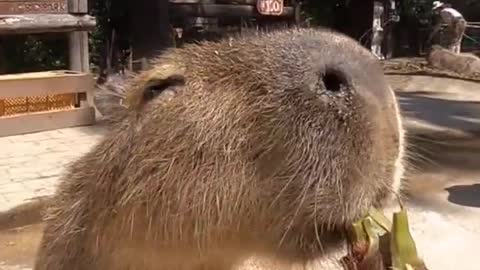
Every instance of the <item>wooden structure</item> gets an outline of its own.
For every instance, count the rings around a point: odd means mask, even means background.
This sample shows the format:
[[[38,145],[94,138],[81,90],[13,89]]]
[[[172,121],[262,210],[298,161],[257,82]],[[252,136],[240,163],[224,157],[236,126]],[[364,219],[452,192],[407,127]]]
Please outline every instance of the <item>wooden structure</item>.
[[[0,35],[64,32],[69,35],[69,70],[4,75],[0,75],[0,136],[8,136],[74,126],[94,124],[95,119],[95,110],[92,104],[91,90],[93,90],[94,82],[89,70],[88,31],[95,27],[95,19],[87,14],[87,0],[0,0]]]

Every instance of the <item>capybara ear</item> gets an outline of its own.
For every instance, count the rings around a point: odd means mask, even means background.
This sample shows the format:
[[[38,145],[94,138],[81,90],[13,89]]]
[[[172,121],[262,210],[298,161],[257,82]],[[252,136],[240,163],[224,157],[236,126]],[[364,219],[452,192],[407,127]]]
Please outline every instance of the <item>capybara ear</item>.
[[[126,100],[128,107],[135,109],[139,109],[146,103],[168,92],[175,92],[175,88],[185,85],[185,69],[181,66],[177,64],[166,64],[141,72],[132,82],[130,89],[127,93]]]

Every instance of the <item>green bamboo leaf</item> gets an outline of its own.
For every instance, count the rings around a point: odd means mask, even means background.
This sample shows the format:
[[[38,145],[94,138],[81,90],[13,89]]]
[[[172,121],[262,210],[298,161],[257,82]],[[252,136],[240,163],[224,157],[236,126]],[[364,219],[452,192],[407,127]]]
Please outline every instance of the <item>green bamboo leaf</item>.
[[[390,232],[392,227],[392,223],[382,212],[375,208],[371,208],[368,214],[369,217],[379,226],[383,229],[385,233],[388,232]]]
[[[370,217],[366,217],[362,222],[364,231],[365,231],[368,241],[368,250],[365,256],[367,258],[373,256],[379,249],[379,236],[375,231],[373,227],[374,226],[374,222]]]
[[[408,270],[410,269],[415,270],[426,269],[423,261],[419,258],[414,240],[410,233],[408,219],[407,211],[402,208],[400,212],[394,213],[393,218],[392,230],[391,237],[391,245],[392,265],[393,269],[404,270]]]
[[[352,243],[356,243],[364,241],[368,241],[367,235],[363,227],[362,220],[361,220],[352,224],[352,227],[350,231],[349,229],[349,236],[351,240]]]

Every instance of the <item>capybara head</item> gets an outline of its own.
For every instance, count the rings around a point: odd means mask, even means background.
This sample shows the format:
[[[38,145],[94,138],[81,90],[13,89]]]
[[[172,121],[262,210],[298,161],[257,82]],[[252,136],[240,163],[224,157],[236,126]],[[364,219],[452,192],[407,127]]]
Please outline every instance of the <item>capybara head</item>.
[[[389,88],[377,60],[366,50],[348,37],[325,30],[302,29],[252,35],[215,43],[192,45],[166,53],[153,63],[153,68],[138,75],[133,81],[127,99],[131,109],[127,124],[139,137],[154,140],[147,146],[144,141],[135,142],[140,150],[154,153],[157,159],[172,159],[175,155],[179,171],[169,179],[161,176],[162,181],[191,181],[198,176],[231,186],[235,192],[248,182],[254,200],[258,207],[278,207],[283,214],[302,224],[307,220],[323,225],[339,224],[350,221],[372,206],[380,206],[386,198],[398,191],[403,171],[402,162],[403,132],[393,91]],[[151,174],[149,178],[158,179],[161,175]]]
[[[152,63],[151,68],[134,76],[126,88],[126,109],[119,109],[113,131],[93,150],[72,166],[57,192],[57,206],[52,212],[50,238],[71,234],[62,241],[51,242],[44,238],[45,250],[62,252],[73,248],[72,231],[82,228],[81,233],[92,242],[82,245],[82,252],[95,247],[95,256],[113,256],[108,262],[131,257],[132,247],[150,246],[151,254],[138,247],[139,265],[146,266],[149,256],[174,253],[158,252],[160,248],[189,246],[190,250],[202,250],[202,254],[214,249],[218,252],[241,246],[245,249],[256,247],[279,249],[289,254],[306,255],[324,248],[321,242],[343,226],[364,214],[371,207],[380,207],[398,191],[403,173],[403,133],[395,96],[387,84],[380,65],[372,54],[348,37],[326,30],[295,29],[253,34],[222,41],[193,44],[166,52]],[[156,269],[158,263],[152,263],[141,269]],[[176,258],[172,255],[159,263]],[[53,260],[42,265],[55,265]],[[127,245],[127,239],[137,239]],[[126,253],[118,253],[123,246]],[[79,255],[76,263],[83,262]]]

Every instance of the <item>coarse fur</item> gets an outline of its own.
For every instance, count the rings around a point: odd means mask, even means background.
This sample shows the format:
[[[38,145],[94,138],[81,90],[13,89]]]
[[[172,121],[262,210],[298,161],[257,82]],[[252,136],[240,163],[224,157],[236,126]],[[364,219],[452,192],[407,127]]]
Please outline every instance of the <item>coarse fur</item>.
[[[152,68],[134,76],[126,89],[126,109],[119,109],[112,131],[92,150],[70,166],[58,187],[36,261],[35,270],[210,269],[227,270],[251,255],[263,255],[280,259],[286,262],[303,264],[312,259],[324,257],[344,240],[344,226],[365,214],[370,207],[381,207],[398,192],[403,174],[403,131],[394,94],[387,84],[378,61],[371,53],[346,36],[323,29],[292,29],[236,37],[228,40],[193,44],[166,52],[152,63]]]
[[[438,45],[433,45],[427,57],[427,61],[430,66],[434,67],[439,69],[452,71],[460,74],[469,75],[480,74],[480,58],[473,54],[469,53],[463,53],[457,54]]]
[[[134,75],[130,73],[123,74],[122,72],[117,74],[110,74],[106,77],[105,82],[96,84],[96,87],[93,101],[96,108],[102,116],[109,124],[113,124],[122,120],[124,116],[127,111],[127,105],[125,100],[128,84],[128,79]]]

